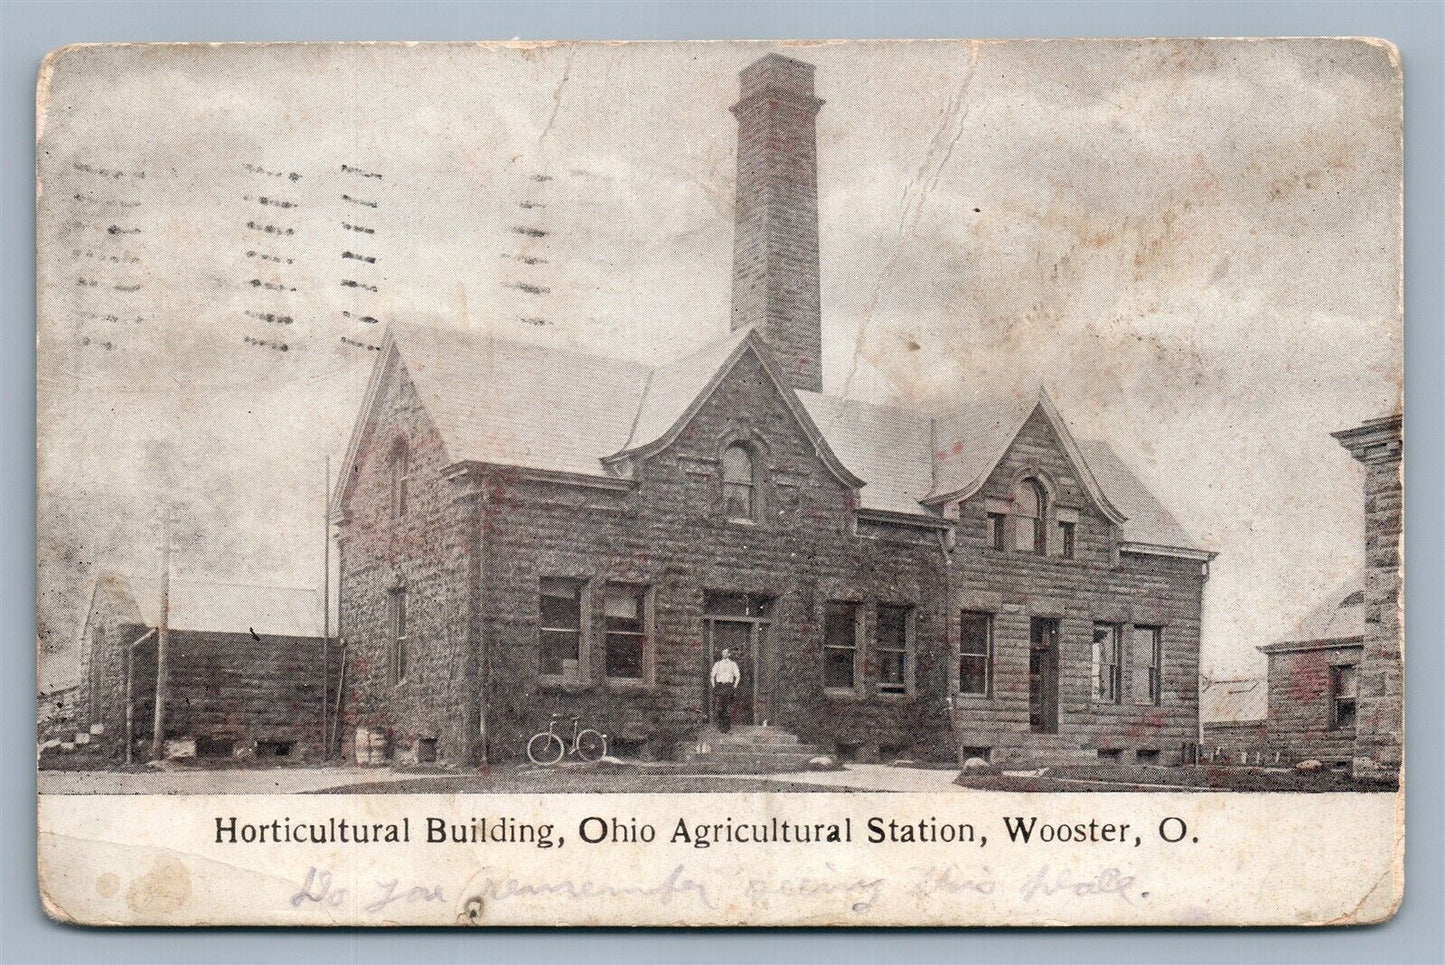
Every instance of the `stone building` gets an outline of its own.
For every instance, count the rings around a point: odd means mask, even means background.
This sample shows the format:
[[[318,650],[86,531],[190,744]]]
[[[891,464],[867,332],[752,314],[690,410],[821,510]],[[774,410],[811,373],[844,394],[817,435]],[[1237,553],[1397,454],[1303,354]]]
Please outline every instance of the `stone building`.
[[[338,528],[340,633],[347,641],[346,732],[387,733],[397,754],[456,763],[516,757],[552,712],[574,713],[610,735],[615,750],[667,757],[695,743],[706,724],[708,667],[720,648],[732,649],[744,673],[734,722],[767,727],[848,756],[1176,762],[1197,741],[1200,609],[1209,558],[1105,442],[1076,440],[1048,394],[964,390],[957,408],[935,413],[826,394],[822,376],[815,118],[820,108],[809,64],[770,54],[741,72],[731,331],[658,368],[414,324],[390,326],[353,432],[332,507]]]
[[[1358,672],[1353,768],[1357,777],[1394,779],[1403,761],[1404,695],[1403,664],[1403,418],[1398,414],[1371,420],[1358,427],[1334,433],[1335,438],[1365,467],[1365,566],[1363,586],[1363,634]]]
[[[1328,595],[1302,619],[1291,638],[1257,648],[1268,658],[1266,720],[1227,721],[1213,706],[1206,687],[1205,746],[1231,747],[1236,753],[1254,748],[1266,759],[1292,763],[1311,759],[1366,779],[1394,780],[1401,764],[1403,739],[1402,572],[1402,418],[1396,414],[1333,434],[1365,467],[1365,567]]]
[[[165,736],[170,752],[208,757],[317,758],[322,748],[323,627],[320,594],[315,590],[171,579],[168,625]],[[131,580],[107,572],[97,578],[85,623],[77,718],[89,724],[92,744],[114,758],[124,757],[129,703],[131,738],[138,760],[148,756],[154,721],[157,629],[160,623],[157,593],[133,593]],[[330,676],[333,701],[340,660],[333,654]]]
[[[42,745],[53,746],[62,743],[73,743],[75,738],[85,732],[76,729],[83,725],[77,713],[80,702],[80,685],[70,684],[39,692],[37,696],[37,739]]]
[[[1357,733],[1359,676],[1366,619],[1362,572],[1328,595],[1302,620],[1293,638],[1259,647],[1268,659],[1268,694],[1267,741],[1269,749],[1290,763],[1313,759],[1332,767],[1348,768],[1352,762]]]

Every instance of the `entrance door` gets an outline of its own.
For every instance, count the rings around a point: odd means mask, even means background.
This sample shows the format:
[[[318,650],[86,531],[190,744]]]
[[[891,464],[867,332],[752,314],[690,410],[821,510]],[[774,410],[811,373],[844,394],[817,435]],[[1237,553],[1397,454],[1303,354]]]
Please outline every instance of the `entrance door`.
[[[770,600],[755,595],[711,593],[706,598],[705,614],[704,679],[704,710],[711,716],[714,710],[710,669],[725,648],[740,668],[740,680],[736,688],[732,708],[732,723],[740,725],[755,724],[759,718],[758,670],[770,622]]]
[[[1034,618],[1031,622],[1030,663],[1030,726],[1032,731],[1040,733],[1056,733],[1058,729],[1059,624],[1056,619]]]
[[[734,724],[747,725],[755,723],[754,714],[756,692],[754,667],[756,650],[753,640],[753,624],[723,619],[709,620],[709,648],[708,671],[716,660],[720,658],[724,649],[728,650],[730,657],[739,665],[741,678],[736,688],[732,706],[732,719]],[[711,704],[711,681],[709,672],[709,704]]]

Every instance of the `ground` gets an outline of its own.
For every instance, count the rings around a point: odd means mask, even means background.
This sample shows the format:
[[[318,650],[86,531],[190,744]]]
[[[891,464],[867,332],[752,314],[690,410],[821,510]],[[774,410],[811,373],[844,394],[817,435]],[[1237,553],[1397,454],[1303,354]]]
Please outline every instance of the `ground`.
[[[386,793],[649,793],[837,791],[852,792],[1101,791],[1161,792],[1166,791],[1388,791],[1392,788],[1355,783],[1347,775],[1327,772],[1308,774],[1261,768],[1168,768],[1125,765],[1094,765],[962,775],[957,769],[855,764],[837,770],[771,774],[710,774],[693,765],[568,764],[550,769],[515,764],[470,771],[343,766],[226,767],[220,770],[177,765],[158,770],[139,765],[125,770],[40,770],[37,784],[41,794],[227,794],[310,793],[353,794]]]
[[[1161,767],[1133,765],[1078,765],[988,774],[959,774],[956,783],[961,787],[983,790],[1024,792],[1089,791],[1202,792],[1213,791],[1314,793],[1352,791],[1395,791],[1395,785],[1355,781],[1349,774],[1325,770],[1306,774],[1285,768],[1223,766]]]

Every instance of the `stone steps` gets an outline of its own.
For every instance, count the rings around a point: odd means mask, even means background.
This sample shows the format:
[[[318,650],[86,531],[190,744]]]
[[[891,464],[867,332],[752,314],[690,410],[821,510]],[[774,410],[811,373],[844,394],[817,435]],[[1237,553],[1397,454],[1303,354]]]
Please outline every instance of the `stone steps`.
[[[758,744],[797,744],[799,740],[797,736],[779,728],[757,725],[733,726],[730,731],[725,733],[713,727],[704,728],[699,734],[697,740],[702,743],[727,743],[732,742]]]
[[[814,745],[800,743],[797,736],[777,728],[750,725],[733,727],[727,734],[710,727],[700,732],[683,757],[687,763],[707,764],[742,771],[780,771],[805,769],[809,761],[825,752]]]

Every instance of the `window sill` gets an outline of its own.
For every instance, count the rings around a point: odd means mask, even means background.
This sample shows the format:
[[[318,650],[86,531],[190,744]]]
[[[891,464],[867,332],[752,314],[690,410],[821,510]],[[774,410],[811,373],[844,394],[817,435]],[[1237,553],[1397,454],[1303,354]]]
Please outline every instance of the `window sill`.
[[[968,703],[985,703],[993,700],[993,695],[986,693],[976,693],[954,692],[953,695],[954,701]]]
[[[894,692],[878,691],[875,695],[875,699],[887,703],[909,703],[913,702],[915,698],[915,694],[910,692]]]
[[[591,689],[592,685],[591,681],[586,679],[545,675],[538,678],[538,685],[540,690],[570,693],[580,693]]]
[[[860,702],[865,698],[854,689],[825,687],[824,692],[825,698],[829,700]]]

